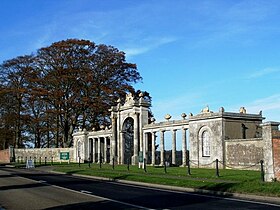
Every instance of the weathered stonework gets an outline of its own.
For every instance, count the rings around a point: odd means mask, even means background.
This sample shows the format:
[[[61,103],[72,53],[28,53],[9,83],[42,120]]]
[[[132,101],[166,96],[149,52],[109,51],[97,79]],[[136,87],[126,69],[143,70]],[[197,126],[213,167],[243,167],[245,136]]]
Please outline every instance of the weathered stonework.
[[[229,140],[225,141],[226,153],[226,163],[228,167],[231,167],[243,169],[251,169],[260,170],[260,166],[259,165],[261,159],[262,161],[264,157],[263,154],[263,141],[260,137],[259,139],[249,139],[243,140],[245,139]],[[253,167],[248,167],[251,166]]]
[[[275,177],[279,182],[280,178],[280,131],[278,130],[273,130],[273,151],[274,165],[274,169]]]
[[[60,160],[60,152],[69,152],[69,160],[71,162],[76,162],[74,154],[74,149],[72,148],[39,148],[35,149],[14,149],[15,161],[21,162],[25,162],[27,160],[25,159],[30,159],[34,160],[38,163],[40,160],[41,157],[41,162],[43,162],[45,161],[45,157],[47,158],[46,161],[49,162],[53,161],[54,162],[66,162],[64,161],[66,160]],[[67,162],[68,162],[68,160],[66,161]]]

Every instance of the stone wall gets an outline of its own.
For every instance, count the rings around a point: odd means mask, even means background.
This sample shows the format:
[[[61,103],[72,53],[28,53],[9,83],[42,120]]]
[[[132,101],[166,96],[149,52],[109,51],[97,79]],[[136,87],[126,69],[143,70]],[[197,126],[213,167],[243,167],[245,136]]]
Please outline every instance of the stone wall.
[[[261,127],[259,126],[261,123],[261,121],[252,121],[240,119],[241,120],[234,120],[229,119],[225,120],[225,135],[226,133],[225,139],[243,139],[242,124],[246,127],[246,129],[245,133],[246,139],[255,138],[260,138],[261,136]]]
[[[273,144],[273,150],[274,166],[275,177],[279,182],[280,178],[280,131],[274,130],[272,136],[273,134],[273,140],[272,138]]]
[[[0,163],[9,163],[10,161],[10,149],[5,149],[7,150],[1,150],[0,153]]]
[[[256,139],[241,139],[229,140],[225,140],[226,166],[239,169],[252,169],[259,170],[260,168],[260,160],[263,160],[264,156],[263,152],[263,148],[264,144],[263,139],[259,138],[254,138]]]
[[[222,162],[224,162],[223,147],[223,138],[222,133],[223,128],[222,123],[223,123],[221,118],[217,118],[211,119],[213,113],[205,113],[199,115],[194,119],[190,120],[189,125],[189,131],[190,155],[191,165],[194,167],[210,167],[215,168],[215,164],[212,163],[217,159]],[[202,139],[202,133],[205,131],[209,132],[210,137],[211,141],[210,150],[210,156],[203,156]],[[222,165],[218,166],[222,168]]]
[[[41,157],[41,161],[43,162],[45,161],[45,157],[47,157],[47,162],[51,162],[53,159],[53,162],[62,162],[66,160],[60,160],[60,152],[69,152],[69,156],[70,162],[76,162],[74,156],[74,149],[72,148],[37,148],[35,149],[14,149],[15,161],[17,161],[21,162],[26,160],[27,159],[32,159],[32,160],[36,159],[37,162],[39,162]],[[65,161],[68,162],[68,161],[69,160]]]

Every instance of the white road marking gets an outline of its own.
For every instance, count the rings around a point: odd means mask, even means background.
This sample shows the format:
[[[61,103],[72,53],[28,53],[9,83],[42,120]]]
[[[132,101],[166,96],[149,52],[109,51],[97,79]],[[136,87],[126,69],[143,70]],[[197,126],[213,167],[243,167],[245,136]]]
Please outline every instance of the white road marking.
[[[80,192],[88,194],[92,194],[92,192],[84,190],[81,190]]]

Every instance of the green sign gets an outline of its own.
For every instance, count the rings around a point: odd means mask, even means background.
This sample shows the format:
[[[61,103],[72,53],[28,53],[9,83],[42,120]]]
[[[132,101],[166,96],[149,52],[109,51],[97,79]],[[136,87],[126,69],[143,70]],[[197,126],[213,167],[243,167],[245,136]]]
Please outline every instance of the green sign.
[[[143,151],[139,151],[139,162],[141,162],[142,164],[143,160]]]
[[[60,160],[69,160],[69,152],[60,152]]]

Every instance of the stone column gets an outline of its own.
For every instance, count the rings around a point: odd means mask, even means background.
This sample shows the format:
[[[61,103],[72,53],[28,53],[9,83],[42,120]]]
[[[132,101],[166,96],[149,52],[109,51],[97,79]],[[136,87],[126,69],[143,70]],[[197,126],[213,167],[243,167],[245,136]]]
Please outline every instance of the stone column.
[[[101,139],[102,138],[98,137],[98,149],[97,147],[98,151],[98,158],[97,162],[100,163],[101,153]]]
[[[96,160],[95,159],[95,138],[93,138],[92,141],[93,146],[92,149],[92,161],[94,164]]]
[[[116,139],[117,141],[116,136],[116,117],[113,116],[112,119],[112,135],[110,141],[110,164],[113,164],[113,158],[116,158]]]
[[[139,133],[140,143],[140,151],[143,151],[143,132],[141,128],[142,125],[143,127],[142,122],[142,116],[140,113],[139,117],[139,121],[140,129],[139,127],[140,131]]]
[[[165,154],[163,153],[165,153],[164,138],[164,132],[166,131],[162,130],[161,133],[160,149],[161,151],[160,150],[161,156],[161,161],[160,165],[163,166],[164,165],[165,157],[164,158]]]
[[[124,148],[125,144],[124,139],[124,134],[122,131],[120,134],[121,139],[120,137],[120,164],[124,164]]]
[[[135,113],[134,122],[134,153],[132,159],[132,164],[134,165],[138,164],[138,151],[139,153],[138,148],[138,130],[139,130],[138,126],[139,122],[138,119],[138,115],[139,114]]]
[[[172,132],[172,164],[176,165],[174,164],[176,164],[176,131],[178,130],[174,129]]]
[[[155,165],[155,146],[156,136],[156,132],[152,132],[152,165]]]
[[[148,133],[144,133],[143,149],[143,159],[146,159],[147,162],[147,156],[148,146],[147,142],[148,144]]]
[[[91,150],[91,140],[92,142],[91,138],[88,138],[87,140],[88,144],[87,142],[88,145],[88,149],[87,147],[88,151],[87,152],[88,156],[86,157],[89,162],[90,160],[90,156],[92,151]]]
[[[107,153],[106,155],[107,151],[107,137],[104,137],[104,146],[103,150],[104,148],[104,153],[103,158],[105,159],[103,159],[105,164],[106,162],[107,164]]]
[[[187,156],[186,147],[186,129],[184,128],[182,128],[182,165],[185,166],[186,166],[186,160]]]

